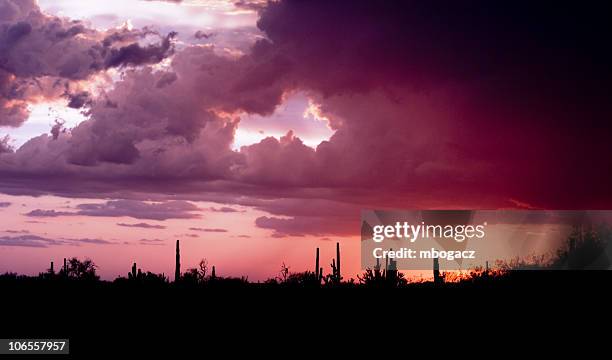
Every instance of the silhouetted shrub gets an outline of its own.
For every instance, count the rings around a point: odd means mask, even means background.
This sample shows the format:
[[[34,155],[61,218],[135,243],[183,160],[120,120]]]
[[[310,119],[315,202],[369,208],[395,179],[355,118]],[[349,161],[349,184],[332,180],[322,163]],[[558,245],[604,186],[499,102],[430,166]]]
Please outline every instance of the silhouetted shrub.
[[[68,259],[67,264],[67,268],[60,271],[60,275],[69,279],[79,280],[84,281],[95,281],[99,280],[99,276],[96,273],[96,269],[97,267],[93,261],[89,259],[85,259],[84,261],[81,261],[75,257]]]

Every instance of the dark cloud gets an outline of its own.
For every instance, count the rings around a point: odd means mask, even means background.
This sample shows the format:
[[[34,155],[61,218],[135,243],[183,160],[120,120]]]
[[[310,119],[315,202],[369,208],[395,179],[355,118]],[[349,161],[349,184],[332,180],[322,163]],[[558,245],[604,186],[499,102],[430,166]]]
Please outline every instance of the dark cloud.
[[[111,49],[108,54],[105,60],[104,65],[105,68],[111,68],[123,66],[137,65],[157,63],[166,58],[173,53],[174,49],[172,41],[177,34],[173,32],[164,37],[160,45],[154,44],[148,45],[144,47],[137,43],[134,43],[123,47]]]
[[[0,70],[0,126],[8,126],[15,127],[20,125],[27,117],[29,113],[27,107],[27,103],[22,96],[22,92],[13,75],[1,69]],[[9,152],[10,148],[8,144],[6,136],[0,143],[0,153],[5,152]]]
[[[0,19],[0,42],[2,69],[20,79],[25,79],[40,76],[50,76],[71,79],[84,79],[104,68],[146,64],[161,60],[172,52],[173,47],[172,40],[175,34],[171,33],[166,36],[162,36],[147,28],[131,30],[125,28],[100,31],[89,28],[83,22],[43,14],[34,0],[2,0],[2,3],[16,8],[18,12],[7,18]],[[159,44],[140,45],[137,41],[149,36],[154,36],[160,39]]]
[[[196,212],[200,210],[197,206],[190,202],[184,201],[170,201],[158,203],[151,203],[133,200],[115,200],[100,204],[80,204],[76,206],[78,210],[77,215],[88,216],[115,217],[130,217],[138,219],[162,220],[173,219],[195,219],[201,216]]]
[[[166,245],[166,241],[161,239],[140,239],[139,242],[139,244],[143,245],[162,246]]]
[[[53,140],[57,140],[62,133],[66,133],[67,130],[64,126],[65,122],[57,119],[56,118],[55,122],[50,131],[51,137],[52,135]]]
[[[30,247],[44,248],[53,245],[60,245],[65,244],[65,242],[41,237],[34,235],[20,235],[18,236],[0,236],[0,246]]]
[[[28,234],[31,233],[27,230],[5,230],[5,233],[14,234]]]
[[[295,70],[301,73],[300,79],[330,94],[361,89],[368,91],[374,87],[408,84],[415,88],[452,81],[467,82],[489,79],[518,81],[539,88],[550,85],[542,80],[554,81],[557,76],[577,82],[585,81],[595,85],[599,81],[592,76],[582,79],[583,72],[609,76],[608,61],[611,52],[600,44],[612,26],[607,20],[608,5],[578,7],[568,4],[558,4],[553,12],[546,3],[536,4],[526,1],[496,3],[484,1],[458,2],[445,0],[427,1],[395,1],[385,2],[357,0],[349,6],[341,0],[327,1],[323,4],[288,0],[268,3],[257,25],[266,33],[272,44],[269,51],[280,50],[295,66]],[[518,76],[516,70],[530,70],[536,77]],[[524,88],[526,96],[532,94],[532,89]]]
[[[220,207],[211,207],[207,209],[212,212],[231,213],[240,212],[242,211],[231,207],[226,206],[222,206]]]
[[[228,231],[227,229],[217,228],[204,228],[196,227],[192,227],[188,229],[192,231],[206,232],[223,233]]]
[[[149,224],[145,223],[125,224],[127,223],[117,223],[118,226],[127,227],[137,228],[154,229],[166,229],[166,226]]]
[[[255,11],[259,11],[264,10],[268,2],[268,0],[239,0],[234,2],[234,6],[240,9]]]
[[[573,6],[527,2],[451,1],[357,1],[350,3],[332,0],[323,2],[277,1],[261,10],[258,25],[265,34],[245,56],[222,56],[211,46],[186,46],[174,54],[169,68],[162,71],[149,66],[127,71],[114,87],[90,101],[89,119],[65,135],[36,137],[16,151],[0,154],[1,191],[15,193],[107,196],[140,193],[214,199],[220,203],[255,207],[273,215],[259,218],[256,225],[275,231],[275,236],[312,234],[323,235],[354,233],[359,208],[506,207],[510,200],[540,208],[607,208],[612,201],[608,187],[612,177],[608,120],[612,114],[610,98],[610,49],[604,45],[611,27],[604,5]],[[295,89],[309,94],[336,133],[313,149],[305,145],[293,132],[233,151],[231,147],[243,113],[268,115]],[[122,33],[112,37],[113,50],[104,51],[104,42],[94,52],[97,66],[104,68],[111,53],[115,66],[155,60],[159,50],[171,52],[172,46],[163,40],[155,51],[114,41],[131,37]],[[34,70],[27,62],[20,71],[0,73],[0,86],[7,122],[14,123],[27,108],[17,95],[30,88],[18,81]],[[35,25],[29,33],[20,16],[7,15],[6,44],[37,44],[23,41],[38,33]],[[65,78],[81,78],[89,72],[63,64]],[[88,211],[100,214],[114,213],[95,203]],[[71,27],[61,22],[62,32]]]
[[[203,47],[189,47],[174,55],[171,72],[155,71],[150,68],[130,72],[109,91],[92,103],[89,113],[91,118],[54,141],[46,135],[32,139],[21,147],[13,157],[7,157],[2,169],[20,172],[36,163],[37,172],[66,173],[76,172],[85,175],[87,171],[97,174],[105,167],[104,173],[111,177],[127,172],[136,177],[158,181],[162,178],[179,178],[185,180],[214,180],[231,178],[231,167],[241,162],[241,155],[231,149],[234,134],[240,118],[228,114],[241,111],[268,115],[282,99],[283,88],[270,79],[260,79],[265,83],[257,85],[252,78],[247,85],[241,75],[251,68],[261,66],[248,57],[235,60],[217,55],[212,49]]]
[[[335,176],[328,181],[344,181],[343,176],[374,185],[384,182],[387,189],[400,193],[409,190],[426,193],[442,186],[475,199],[480,194],[510,196],[550,207],[577,206],[604,206],[612,200],[605,191],[610,177],[610,143],[600,130],[612,113],[608,83],[612,74],[609,64],[612,52],[603,45],[612,26],[605,16],[610,10],[607,4],[591,6],[556,5],[553,11],[547,3],[517,2],[492,2],[416,1],[394,2],[357,1],[348,6],[343,1],[327,1],[323,4],[295,1],[271,2],[262,13],[258,25],[267,35],[255,48],[268,56],[272,53],[282,54],[292,70],[287,75],[295,81],[324,95],[322,107],[338,130],[329,143],[321,143],[315,156],[319,162],[337,165],[338,171],[316,173]],[[520,174],[521,181],[515,181],[516,174]],[[567,188],[576,189],[568,195]]]
[[[0,208],[4,208],[8,207],[13,203],[9,202],[0,202]]]
[[[162,38],[159,33],[155,30],[146,26],[140,29],[135,29],[124,27],[118,28],[120,29],[115,29],[111,32],[105,33],[102,41],[102,45],[107,48],[111,47],[114,44],[128,44],[137,42],[138,40],[146,38],[148,36],[158,36],[161,40]]]
[[[280,199],[263,203],[254,206],[258,209],[274,215],[279,215],[284,217],[270,216],[261,216],[256,219],[255,225],[260,228],[273,230],[275,236],[298,236],[313,235],[317,236],[338,235],[344,236],[354,234],[359,227],[360,209],[359,205],[353,205],[335,201],[325,200],[313,200],[305,201],[294,199]]]
[[[192,203],[187,201],[178,201],[156,202],[152,203],[135,200],[114,200],[103,203],[87,203],[76,205],[76,211],[71,212],[52,210],[46,210],[38,209],[30,211],[26,216],[35,217],[85,216],[102,217],[130,217],[138,219],[162,220],[173,219],[195,219],[201,216],[197,213],[200,209]],[[144,227],[149,224],[140,223],[138,224],[117,224],[121,226]],[[155,225],[148,225],[152,227]]]
[[[214,33],[209,33],[199,30],[194,34],[194,37],[197,39],[208,39],[215,35]]]
[[[71,107],[77,108],[88,104],[88,98],[74,81],[83,80],[108,68],[143,65],[158,62],[172,54],[174,33],[163,36],[146,28],[142,30],[114,29],[100,31],[90,28],[83,22],[44,14],[34,0],[0,0],[0,9],[3,13],[0,19],[0,126],[20,126],[29,115],[28,103],[48,99],[67,97]],[[138,41],[152,36],[159,39],[158,43],[140,45]]]
[[[30,247],[41,248],[45,248],[51,246],[68,245],[75,246],[79,246],[82,244],[109,245],[114,243],[106,240],[98,239],[80,238],[74,239],[70,238],[56,239],[47,238],[35,235],[19,235],[17,236],[0,236],[0,246]]]
[[[176,235],[174,236],[179,237],[185,237],[193,238],[197,238],[201,237],[197,234],[192,234],[186,233],[188,234]]]
[[[51,210],[35,209],[25,214],[26,216],[33,217],[56,217],[65,216],[78,215],[74,212],[70,212]]]
[[[8,135],[3,136],[5,137],[0,138],[0,154],[5,153],[11,153],[13,152],[13,148],[10,143],[11,139]]]
[[[67,105],[68,107],[78,109],[83,107],[86,105],[91,103],[91,100],[89,92],[85,91],[79,91],[81,92],[71,93],[66,93],[66,97],[67,97],[69,101]]]
[[[101,239],[93,238],[64,238],[63,240],[67,241],[69,243],[74,245],[85,244],[106,245],[111,245],[117,243],[110,241]]]
[[[347,236],[356,234],[355,229],[359,219],[342,222],[338,222],[338,218],[308,217],[278,218],[274,217],[262,216],[256,219],[255,223],[258,228],[269,229],[274,231],[273,235],[282,236],[299,236],[312,235],[317,236],[334,235]]]

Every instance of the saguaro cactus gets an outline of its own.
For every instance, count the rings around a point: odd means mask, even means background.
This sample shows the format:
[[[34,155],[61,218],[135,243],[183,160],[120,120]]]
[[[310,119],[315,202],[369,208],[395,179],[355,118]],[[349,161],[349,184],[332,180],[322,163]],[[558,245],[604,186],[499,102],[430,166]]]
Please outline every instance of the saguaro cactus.
[[[214,264],[212,267],[211,275],[211,279],[215,279],[216,277],[216,270]]]
[[[387,268],[385,272],[385,277],[388,283],[389,283],[393,286],[397,286],[398,274],[397,266],[397,262],[394,258],[390,258],[386,260],[388,260],[388,264]],[[390,252],[394,249],[390,248]]]
[[[336,260],[334,259],[332,259],[331,268],[332,268],[332,272],[331,277],[332,275],[332,279],[335,283],[337,280],[337,269]]]
[[[380,277],[381,269],[380,259],[378,258],[376,258],[376,265],[374,267],[374,273],[377,278]]]
[[[337,281],[340,282],[341,280],[341,268],[340,249],[340,245],[338,241],[336,244],[336,253],[337,261],[336,259],[337,273]]]
[[[180,280],[181,275],[180,268],[180,249],[179,240],[177,240],[176,243],[176,254],[175,273],[175,282]]]
[[[336,258],[332,260],[331,266],[332,270],[331,278],[333,282],[338,283],[340,283],[342,278],[341,276],[341,272],[340,261],[341,261],[340,254],[340,248],[339,243],[336,243]],[[322,270],[321,273],[322,275]]]
[[[319,248],[316,248],[316,260],[315,273],[316,279],[320,279],[321,274],[319,272],[320,267],[319,266]]]
[[[443,282],[443,280],[440,274],[439,259],[437,258],[433,258],[433,267],[434,283],[437,284]]]
[[[134,262],[131,269],[131,273],[129,275],[128,273],[128,278],[132,279],[136,279],[137,274],[136,273],[137,269],[136,271],[137,266],[135,262]]]

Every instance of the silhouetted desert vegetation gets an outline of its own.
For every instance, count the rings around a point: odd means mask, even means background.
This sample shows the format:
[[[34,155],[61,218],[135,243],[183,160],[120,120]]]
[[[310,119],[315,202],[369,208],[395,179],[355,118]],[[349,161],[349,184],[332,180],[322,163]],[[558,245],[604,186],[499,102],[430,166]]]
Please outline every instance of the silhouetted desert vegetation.
[[[172,280],[166,275],[141,270],[135,262],[125,277],[119,277],[112,281],[101,280],[97,273],[98,267],[91,259],[82,260],[75,258],[65,259],[61,267],[57,272],[52,262],[48,270],[36,276],[18,275],[14,273],[6,273],[0,276],[0,287],[6,289],[13,286],[24,287],[48,286],[95,287],[126,289],[131,288],[206,289],[281,288],[347,288],[452,288],[481,286],[486,287],[521,282],[527,283],[532,279],[537,280],[543,278],[556,280],[568,277],[565,271],[554,270],[606,270],[610,268],[610,260],[612,252],[612,231],[607,227],[604,226],[586,231],[576,228],[563,246],[547,258],[543,256],[507,261],[497,261],[493,267],[476,268],[461,272],[453,271],[441,272],[435,259],[432,265],[432,277],[428,279],[410,279],[395,268],[393,260],[384,270],[381,266],[366,269],[355,279],[344,279],[341,274],[341,256],[340,245],[336,243],[336,257],[332,259],[327,271],[321,266],[318,247],[316,251],[314,271],[291,272],[289,266],[283,263],[280,268],[278,275],[262,282],[250,282],[247,277],[229,277],[219,275],[216,267],[203,258],[196,267],[181,271],[180,252],[180,242],[176,241],[176,252],[175,275]]]

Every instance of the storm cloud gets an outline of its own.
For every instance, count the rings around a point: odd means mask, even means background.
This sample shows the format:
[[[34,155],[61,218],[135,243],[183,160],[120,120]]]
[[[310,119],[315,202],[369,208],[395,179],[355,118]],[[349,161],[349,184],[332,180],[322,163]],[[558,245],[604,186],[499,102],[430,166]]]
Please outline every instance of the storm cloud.
[[[78,103],[71,93],[79,91],[78,82],[109,68],[140,65],[158,62],[169,56],[174,50],[173,33],[163,36],[149,30],[110,29],[104,32],[89,28],[84,22],[44,14],[34,0],[0,0],[0,126],[19,126],[27,119],[29,112],[27,105],[45,99],[55,99],[68,96],[73,107],[85,104],[81,94]],[[142,45],[137,41],[152,36],[159,38],[159,42]]]
[[[607,208],[612,201],[608,188],[612,174],[611,144],[609,138],[611,59],[609,47],[603,46],[612,27],[603,8],[527,2],[387,1],[279,1],[257,6],[260,17],[257,27],[267,35],[254,43],[249,53],[238,55],[221,54],[213,45],[186,45],[179,50],[172,47],[172,33],[153,45],[126,44],[106,46],[101,35],[62,18],[54,20],[73,49],[95,49],[87,59],[63,54],[42,64],[18,64],[15,50],[9,51],[0,73],[0,98],[5,124],[19,124],[27,112],[27,100],[21,83],[46,69],[49,76],[80,80],[107,67],[141,66],[127,70],[115,86],[92,98],[74,96],[75,105],[87,105],[88,119],[69,132],[35,137],[15,151],[0,151],[0,189],[10,193],[96,194],[141,193],[178,196],[253,207],[271,213],[256,220],[256,226],[275,231],[276,236],[313,234],[319,236],[356,233],[354,224],[359,208],[495,208],[527,203],[540,208]],[[313,149],[291,131],[279,138],[269,137],[236,151],[231,148],[244,114],[270,115],[294,91],[304,92],[318,107],[334,134]],[[50,17],[38,14],[39,21],[25,24],[20,11],[4,20],[3,45],[8,49],[37,46],[34,35]],[[88,216],[128,216],[158,220],[166,218],[165,210],[120,201],[78,207],[77,212]],[[170,56],[169,66],[162,68],[146,65]],[[194,216],[195,210],[181,209],[180,216]]]

